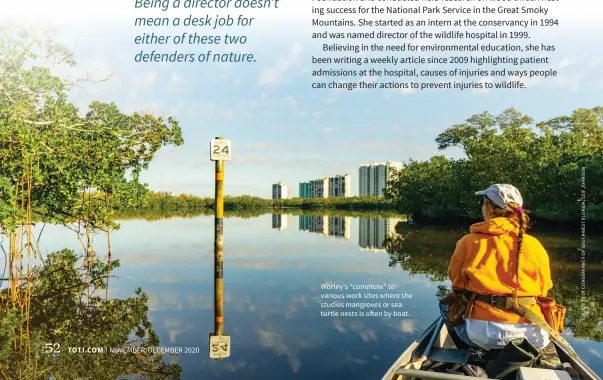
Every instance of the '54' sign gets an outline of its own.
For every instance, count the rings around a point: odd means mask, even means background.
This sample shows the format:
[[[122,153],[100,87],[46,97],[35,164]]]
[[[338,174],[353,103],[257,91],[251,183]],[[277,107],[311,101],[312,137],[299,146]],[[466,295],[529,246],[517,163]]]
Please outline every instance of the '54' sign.
[[[209,354],[210,358],[217,359],[222,359],[230,356],[230,335],[210,335],[209,348]]]

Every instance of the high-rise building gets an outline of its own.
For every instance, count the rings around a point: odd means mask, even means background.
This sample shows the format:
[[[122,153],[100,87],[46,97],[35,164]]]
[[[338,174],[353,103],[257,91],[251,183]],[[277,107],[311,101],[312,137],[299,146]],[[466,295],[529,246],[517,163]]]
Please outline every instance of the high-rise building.
[[[279,181],[279,182],[274,183],[272,186],[272,199],[288,199],[289,197],[289,187],[285,184],[284,183]]]
[[[299,198],[308,198],[310,197],[309,184],[308,182],[301,182],[303,183],[299,183]]]
[[[385,239],[395,233],[395,228],[398,222],[405,221],[405,218],[359,218],[359,245],[362,249],[375,252],[381,252],[385,251]]]
[[[394,162],[389,161],[385,162],[376,162],[368,164],[364,164],[359,167],[359,196],[383,196],[385,190],[391,177],[395,170],[400,170],[404,165],[400,162]]]
[[[329,182],[328,178],[318,179],[309,181],[309,197],[316,198],[327,198],[329,194]]]
[[[272,228],[278,231],[283,231],[288,228],[289,220],[289,215],[279,214],[273,214],[272,217]]]
[[[345,175],[338,175],[329,178],[329,197],[347,197],[351,196],[351,177],[349,173]]]

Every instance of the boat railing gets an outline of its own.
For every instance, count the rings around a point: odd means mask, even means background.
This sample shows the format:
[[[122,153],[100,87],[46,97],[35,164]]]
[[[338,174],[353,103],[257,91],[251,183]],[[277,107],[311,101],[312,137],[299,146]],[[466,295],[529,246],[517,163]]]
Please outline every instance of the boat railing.
[[[423,380],[465,380],[469,379],[484,380],[493,380],[495,379],[480,378],[472,376],[459,375],[443,373],[431,372],[422,370],[410,369],[399,369],[395,371],[395,375],[400,375],[405,377],[422,379]]]

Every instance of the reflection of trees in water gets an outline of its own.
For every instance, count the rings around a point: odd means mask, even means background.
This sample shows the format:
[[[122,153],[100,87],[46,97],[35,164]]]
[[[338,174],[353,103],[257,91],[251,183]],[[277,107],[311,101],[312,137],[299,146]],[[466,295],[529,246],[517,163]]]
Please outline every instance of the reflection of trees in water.
[[[458,238],[459,233],[437,229],[417,228],[408,227],[404,228],[397,227],[398,234],[387,237],[384,244],[390,258],[389,266],[393,267],[398,266],[412,274],[424,274],[432,281],[440,282],[448,280],[448,262]],[[448,234],[446,236],[440,236],[442,231]],[[456,235],[456,238],[446,240],[446,237],[452,237]]]
[[[94,264],[89,282],[82,282],[84,274],[78,265],[78,259],[72,251],[64,250],[49,255],[44,266],[36,269],[31,284],[35,290],[28,304],[28,311],[12,306],[7,291],[0,292],[0,377],[15,379],[47,379],[51,377],[58,379],[114,379],[119,376],[136,375],[140,378],[167,379],[180,378],[181,366],[163,363],[161,355],[137,353],[102,354],[98,353],[69,353],[68,347],[86,347],[122,348],[134,345],[145,347],[159,347],[159,339],[147,317],[149,297],[138,288],[134,297],[118,300],[100,298],[98,290],[106,288],[106,279],[109,273],[107,264],[97,260]],[[52,343],[54,348],[59,347],[60,352],[53,354],[44,352],[47,343]],[[114,261],[110,264],[112,269],[119,267],[119,262]],[[19,339],[20,331],[24,339]]]
[[[566,324],[576,338],[586,338],[603,342],[603,250],[603,238],[599,236],[589,237],[586,242],[585,269],[585,296],[582,295],[582,275],[581,262],[582,254],[579,249],[581,242],[578,234],[572,235],[557,233],[534,233],[549,253],[554,286],[550,294],[561,304],[567,307]],[[412,274],[424,274],[432,281],[439,282],[448,280],[448,264],[456,243],[466,232],[455,229],[447,229],[441,226],[433,227],[424,227],[400,223],[397,228],[398,234],[388,237],[385,242],[386,250],[389,254],[391,267],[399,266]],[[443,286],[436,296],[441,296],[446,290]]]
[[[263,215],[277,213],[297,216],[300,215],[317,216],[342,217],[379,218],[402,217],[398,212],[390,210],[370,211],[366,210],[360,211],[329,209],[331,208],[312,210],[297,208],[276,209],[270,208],[252,208],[250,209],[225,209],[224,212],[225,217],[233,217],[247,219],[259,217]],[[199,216],[213,216],[214,212],[212,208],[200,207],[184,207],[182,208],[165,209],[147,208],[127,208],[117,210],[114,216],[116,220],[143,219],[150,221],[163,220],[177,218],[193,218]]]

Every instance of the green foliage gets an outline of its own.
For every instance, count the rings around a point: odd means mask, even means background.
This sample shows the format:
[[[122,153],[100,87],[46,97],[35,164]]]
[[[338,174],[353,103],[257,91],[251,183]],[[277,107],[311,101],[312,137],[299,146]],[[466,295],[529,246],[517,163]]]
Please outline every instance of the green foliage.
[[[392,202],[382,197],[370,196],[364,197],[340,197],[318,198],[294,198],[290,199],[274,200],[272,204],[276,208],[297,208],[310,210],[311,209],[324,209],[353,210],[384,210],[393,208]]]
[[[147,296],[138,288],[135,297],[122,300],[103,300],[98,292],[106,287],[109,265],[93,258],[91,246],[93,228],[116,228],[111,218],[116,208],[142,205],[148,188],[138,179],[163,145],[181,145],[183,141],[177,120],[145,114],[124,114],[112,103],[93,102],[83,111],[68,101],[67,93],[76,83],[55,75],[48,65],[55,63],[71,66],[75,64],[71,53],[48,33],[36,33],[3,26],[0,30],[0,233],[9,235],[9,288],[0,292],[0,377],[15,379],[82,378],[113,379],[123,374],[163,379],[179,377],[180,367],[163,364],[161,356],[126,353],[119,356],[69,353],[66,347],[121,347],[132,343],[154,348],[160,344],[147,317]],[[60,223],[76,222],[85,227],[88,243],[85,270],[73,252],[66,250],[51,254],[43,265],[35,269],[23,265],[24,251],[29,255],[34,245],[30,228],[33,221]],[[59,343],[63,349],[59,355],[44,354],[43,347],[49,343]],[[17,227],[24,227],[25,233],[17,233]],[[119,261],[113,261],[111,268],[119,267]]]
[[[107,347],[123,348],[133,345],[145,347],[158,347],[160,342],[147,317],[149,297],[138,288],[133,298],[104,300],[101,290],[106,289],[106,279],[110,272],[107,262],[96,261],[89,282],[84,281],[85,272],[78,264],[80,260],[70,249],[49,254],[44,266],[39,268],[31,286],[36,290],[30,302],[29,319],[22,309],[9,306],[7,291],[0,293],[1,310],[0,315],[0,362],[4,378],[18,378],[39,379],[51,377],[57,379],[112,379],[126,375],[136,375],[154,379],[171,379],[180,378],[181,366],[163,363],[161,355],[143,355],[132,353],[109,354],[69,353],[68,347]],[[16,349],[12,331],[29,330],[28,351],[25,341],[18,341]],[[48,343],[60,344],[60,354],[45,353],[44,345]],[[115,261],[110,263],[112,269],[119,267],[119,262]]]
[[[257,214],[272,209],[288,209],[292,208],[306,210],[335,209],[340,210],[386,210],[395,208],[390,200],[379,197],[343,197],[321,198],[300,198],[273,200],[246,195],[240,196],[224,196],[224,210],[229,211],[251,211]],[[138,210],[142,211],[147,210],[160,213],[164,212],[182,210],[192,211],[197,210],[213,210],[214,204],[214,198],[208,197],[200,197],[187,194],[173,195],[168,192],[149,192],[144,204],[136,208],[115,205],[119,213],[131,213],[135,215]],[[94,198],[104,198],[99,195],[95,195]]]
[[[577,109],[569,116],[563,116],[539,123],[511,108],[496,116],[487,112],[471,116],[462,124],[454,125],[439,135],[435,141],[441,150],[451,147],[461,148],[466,155],[465,159],[455,160],[437,156],[425,162],[411,161],[394,176],[386,193],[386,197],[392,200],[401,211],[428,218],[477,218],[480,211],[475,202],[474,192],[495,183],[510,183],[519,188],[532,215],[542,219],[565,221],[581,219],[581,200],[583,196],[586,206],[585,220],[590,221],[603,221],[603,106],[590,109]]]
[[[94,190],[103,194],[118,205],[133,206],[139,204],[146,191],[146,185],[139,182],[140,173],[146,169],[159,148],[164,145],[179,145],[183,143],[180,127],[175,119],[136,113],[130,115],[122,113],[114,103],[92,102],[83,113],[67,100],[67,92],[76,84],[54,75],[51,70],[38,64],[43,60],[63,63],[71,66],[75,64],[71,54],[49,35],[39,35],[12,29],[1,29],[0,34],[0,178],[9,184],[0,182],[3,190],[0,194],[0,215],[4,224],[13,223],[8,206],[24,209],[30,207],[40,214],[43,220],[52,222],[83,221],[92,226],[102,226],[111,212],[104,203],[82,198],[82,193]],[[6,186],[28,196],[11,199],[5,191]]]
[[[15,192],[13,184],[6,178],[0,176],[0,234],[6,233],[16,225],[17,221],[22,218],[22,216],[19,209],[15,207]]]
[[[395,210],[362,210],[354,211],[334,209],[311,209],[289,208],[280,210],[258,209],[247,209],[225,210],[224,215],[227,218],[239,218],[248,219],[260,217],[260,216],[274,213],[298,216],[300,215],[317,216],[348,217],[369,218],[379,218],[404,217]],[[114,216],[118,221],[136,219],[143,219],[149,221],[156,221],[177,218],[192,218],[200,216],[214,216],[214,209],[197,209],[181,209],[157,211],[146,209],[134,209],[119,211]]]

